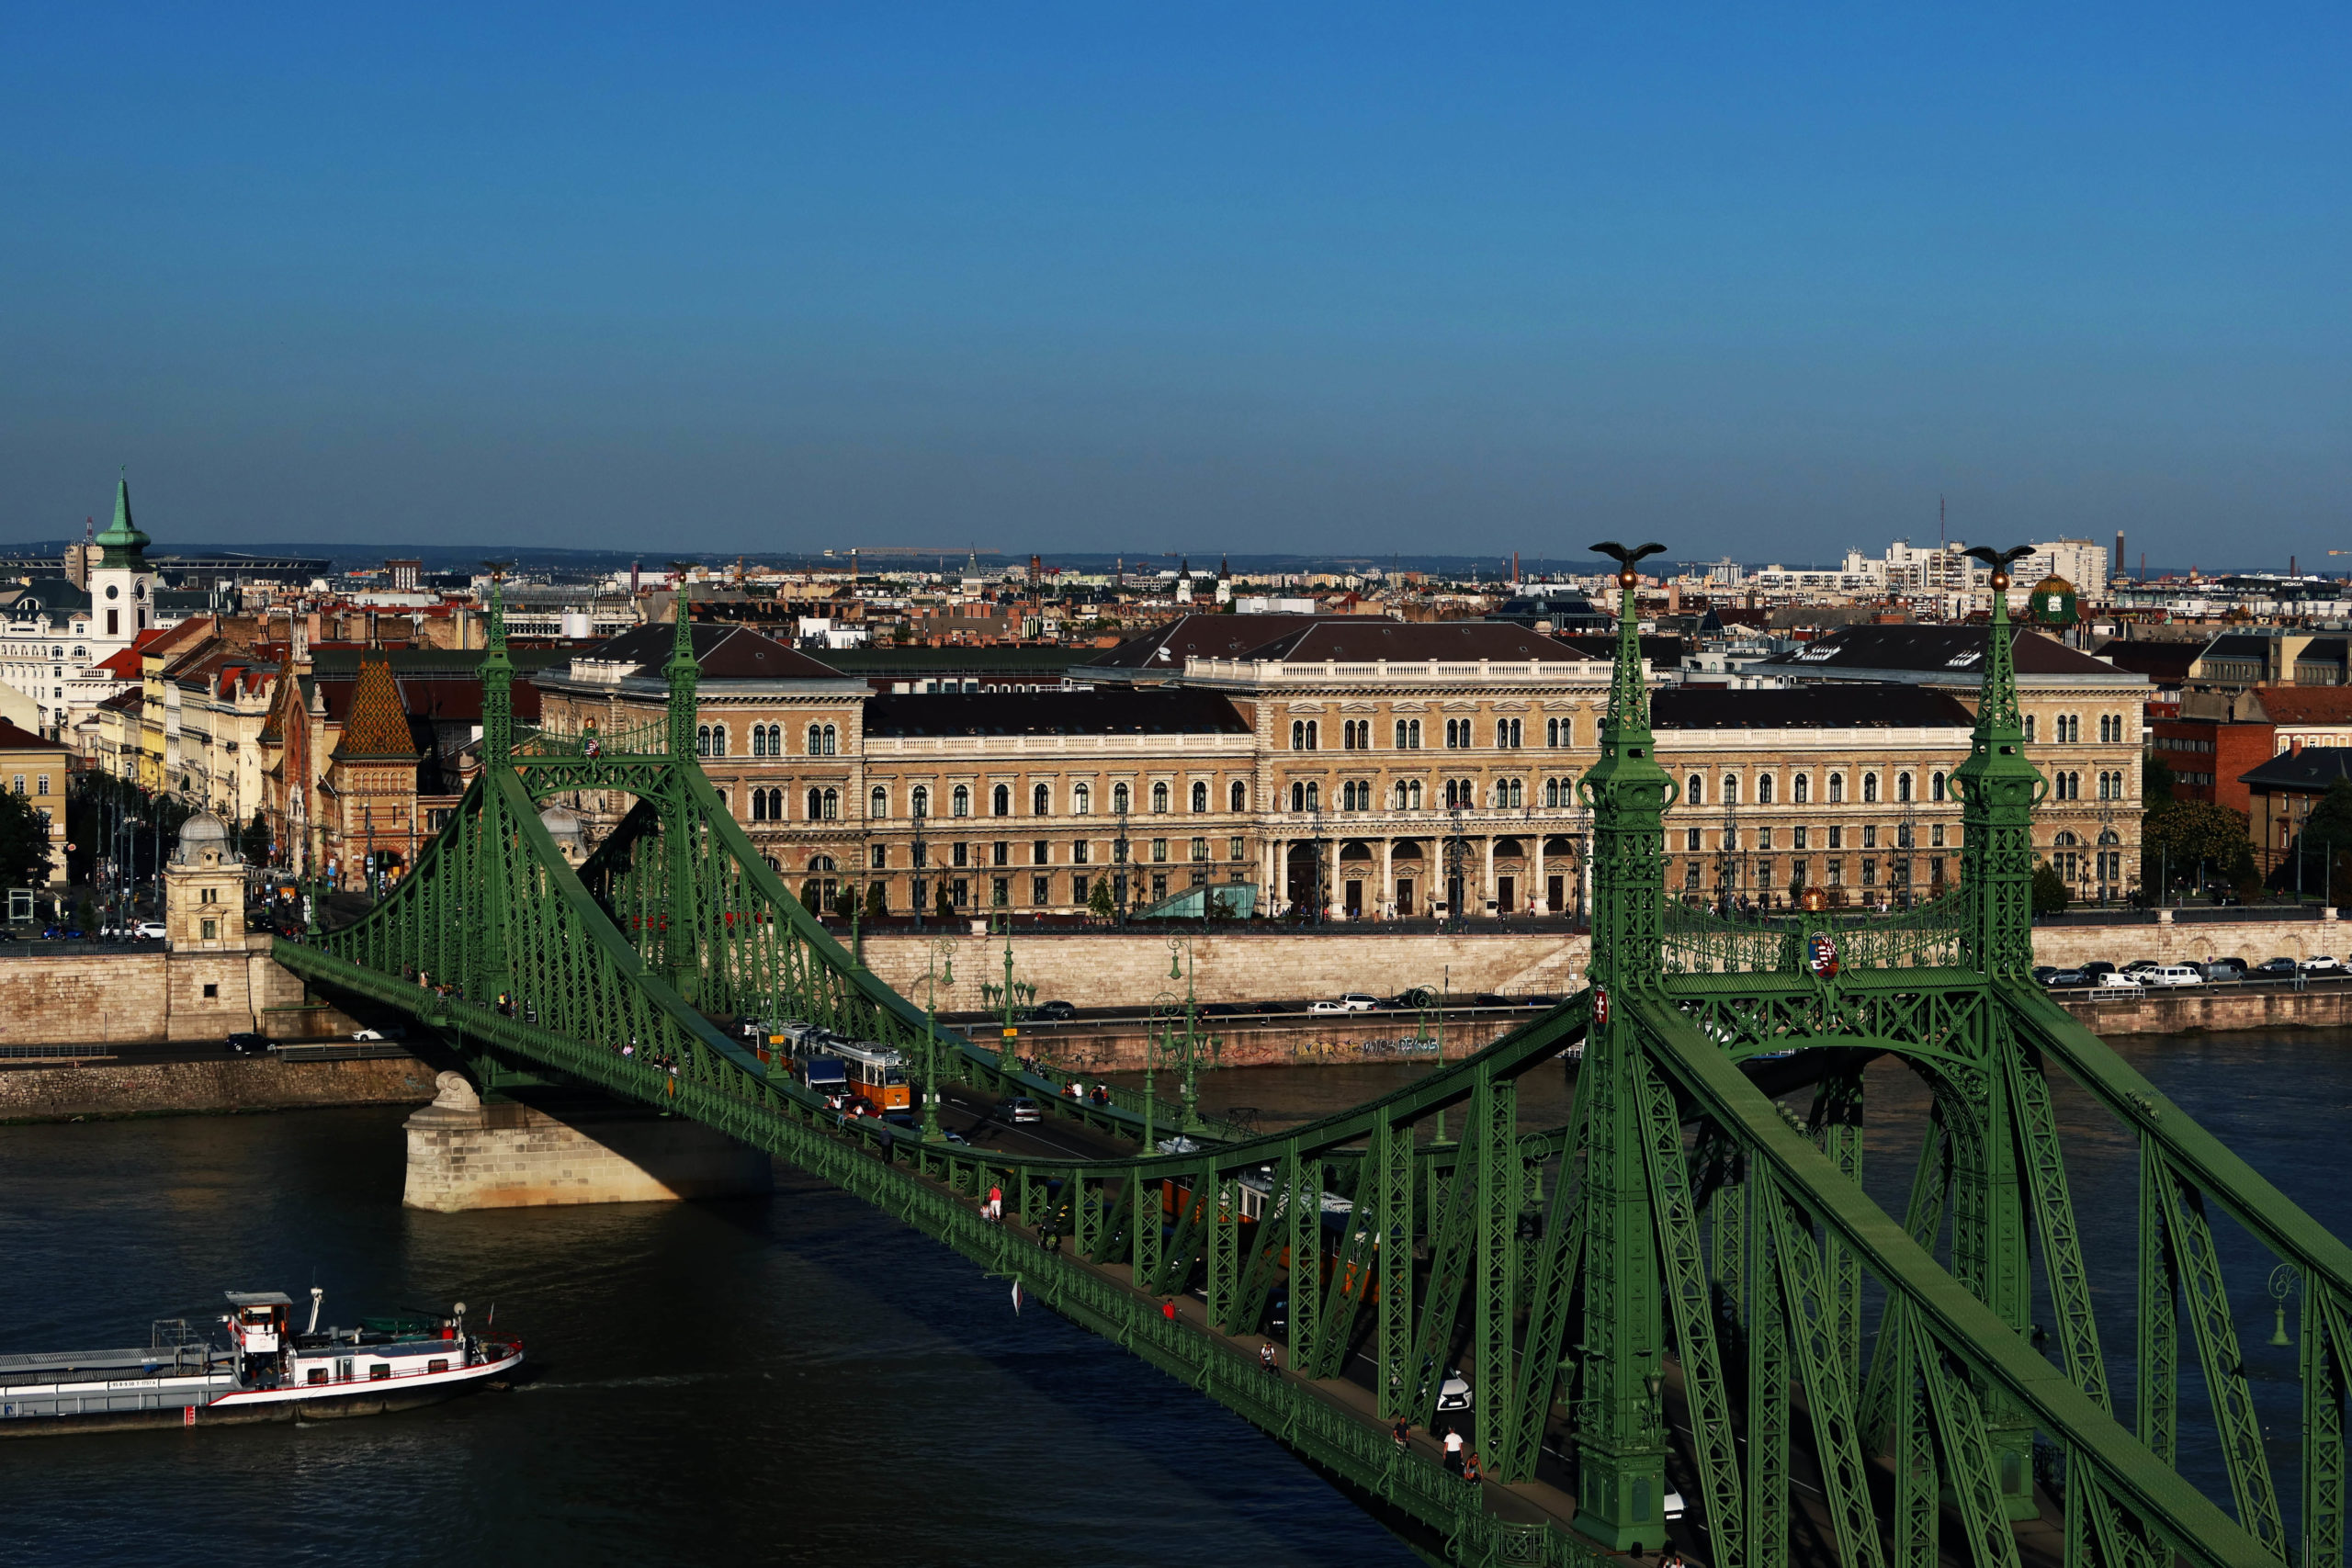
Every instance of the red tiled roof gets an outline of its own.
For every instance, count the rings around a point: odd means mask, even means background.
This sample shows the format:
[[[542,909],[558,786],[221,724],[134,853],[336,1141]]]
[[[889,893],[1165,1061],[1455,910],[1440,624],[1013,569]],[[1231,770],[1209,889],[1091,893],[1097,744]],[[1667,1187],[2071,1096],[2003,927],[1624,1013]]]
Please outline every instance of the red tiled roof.
[[[0,751],[46,750],[62,752],[68,749],[62,744],[49,740],[5,719],[0,719]]]
[[[340,756],[414,758],[421,751],[410,731],[400,692],[387,660],[363,660],[351,690],[350,707],[335,752]]]
[[[2257,689],[2262,707],[2274,724],[2323,724],[2352,721],[2352,687],[2315,687],[2265,685]]]

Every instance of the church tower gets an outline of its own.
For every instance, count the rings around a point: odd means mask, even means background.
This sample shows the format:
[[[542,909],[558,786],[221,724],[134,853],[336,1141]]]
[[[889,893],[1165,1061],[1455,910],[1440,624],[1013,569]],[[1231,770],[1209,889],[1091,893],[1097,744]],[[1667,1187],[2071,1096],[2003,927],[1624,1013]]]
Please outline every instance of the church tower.
[[[117,505],[112,524],[94,540],[99,554],[87,572],[92,608],[91,637],[114,652],[134,641],[140,632],[155,624],[154,598],[157,580],[142,553],[151,541],[132,522],[126,476],[119,480]]]

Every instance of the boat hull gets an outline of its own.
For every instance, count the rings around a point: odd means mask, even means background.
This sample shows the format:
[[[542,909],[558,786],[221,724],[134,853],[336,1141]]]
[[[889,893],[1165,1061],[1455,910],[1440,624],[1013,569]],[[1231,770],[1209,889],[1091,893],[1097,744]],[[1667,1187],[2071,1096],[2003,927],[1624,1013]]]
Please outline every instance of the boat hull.
[[[501,1386],[519,1370],[525,1359],[519,1350],[495,1360],[421,1379],[353,1384],[327,1390],[291,1389],[232,1392],[203,1404],[17,1416],[0,1419],[0,1438],[77,1435],[95,1432],[233,1426],[359,1417],[410,1410],[459,1397],[486,1385]]]

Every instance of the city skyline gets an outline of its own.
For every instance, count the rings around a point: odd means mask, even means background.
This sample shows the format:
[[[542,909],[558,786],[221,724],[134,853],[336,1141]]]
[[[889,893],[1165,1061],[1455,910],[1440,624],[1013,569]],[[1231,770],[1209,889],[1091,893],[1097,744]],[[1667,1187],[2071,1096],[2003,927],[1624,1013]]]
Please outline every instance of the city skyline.
[[[127,462],[147,507],[181,539],[469,541],[783,552],[973,535],[1052,554],[1130,534],[1202,553],[1244,539],[1298,554],[1387,555],[1440,536],[1486,556],[1636,528],[1688,554],[1816,560],[1934,533],[1939,502],[1957,538],[2130,536],[2153,559],[2198,564],[2216,536],[2312,565],[2345,540],[2345,131],[2335,13],[2007,16],[1610,21],[1351,10],[1228,23],[895,10],[631,23],[416,12],[393,31],[364,21],[124,7],[35,18],[0,67],[16,214],[0,320],[0,540],[66,537]]]

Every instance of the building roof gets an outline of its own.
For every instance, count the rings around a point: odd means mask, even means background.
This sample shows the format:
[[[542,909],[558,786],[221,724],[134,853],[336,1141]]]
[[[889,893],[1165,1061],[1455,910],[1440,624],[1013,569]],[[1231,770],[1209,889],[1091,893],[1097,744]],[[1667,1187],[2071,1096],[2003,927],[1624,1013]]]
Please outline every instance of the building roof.
[[[876,695],[864,705],[864,731],[869,738],[1062,734],[1248,734],[1250,728],[1227,699],[1211,692],[1178,689],[959,693]]]
[[[1780,669],[1792,675],[1886,671],[1965,680],[1981,677],[1991,628],[1987,626],[1918,625],[1869,626],[1845,626],[1797,649],[1760,661],[1759,669]],[[2131,672],[2023,627],[2012,626],[2013,658],[2018,676],[2108,678]]]
[[[747,626],[698,624],[690,626],[691,647],[703,681],[842,680],[840,671]],[[572,656],[583,661],[634,665],[622,678],[662,680],[673,646],[674,631],[671,624],[652,624],[637,627]]]
[[[2258,788],[2314,793],[2324,792],[2336,779],[2352,778],[2352,748],[2307,748],[2277,756],[2238,777],[2241,783]]]
[[[63,752],[69,750],[61,743],[49,740],[6,719],[0,719],[0,751],[17,752],[36,750]]]
[[[1653,729],[1777,729],[1973,728],[1973,716],[1963,704],[1945,691],[1912,684],[1856,682],[1817,687],[1738,690],[1704,687],[1663,687],[1652,695]]]
[[[144,569],[143,549],[152,542],[149,536],[136,527],[132,521],[125,475],[119,479],[118,497],[114,516],[107,529],[96,536],[96,542],[103,551],[101,562],[104,567]]]
[[[163,637],[169,628],[151,627],[139,632],[132,644],[92,666],[119,680],[134,680],[141,677],[143,655],[148,647]]]
[[[2352,724],[2352,686],[2290,686],[2265,685],[2255,689],[2262,709],[2273,724]]]
[[[402,705],[400,689],[386,661],[368,659],[360,664],[335,751],[337,757],[414,759],[419,753]]]
[[[2195,642],[2110,639],[2098,649],[2096,656],[2113,664],[2116,668],[2144,674],[2156,681],[2177,683],[2187,680],[2191,666],[2203,650],[2203,645]]]
[[[1678,636],[1653,636],[1637,637],[1640,656],[1655,670],[1679,669],[1687,652],[1687,644]],[[1615,635],[1562,636],[1554,639],[1579,658],[1605,662],[1613,660],[1616,649]]]
[[[837,671],[856,676],[883,675],[904,677],[932,674],[1058,674],[1070,670],[1075,650],[1059,645],[1002,645],[949,644],[875,647],[826,650],[820,661]]]
[[[1512,622],[1469,622],[1404,623],[1361,616],[1346,616],[1311,622],[1268,641],[1240,658],[1305,663],[1390,661],[1409,663],[1434,660],[1486,660],[1500,663],[1522,663],[1532,660],[1574,660],[1586,657],[1576,647]]]
[[[1148,668],[1167,673],[1179,673],[1189,658],[1243,659],[1272,642],[1325,620],[1354,621],[1360,617],[1326,617],[1314,615],[1193,614],[1180,616],[1162,627],[1122,643],[1090,660],[1086,668],[1107,670]]]

